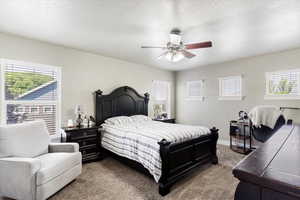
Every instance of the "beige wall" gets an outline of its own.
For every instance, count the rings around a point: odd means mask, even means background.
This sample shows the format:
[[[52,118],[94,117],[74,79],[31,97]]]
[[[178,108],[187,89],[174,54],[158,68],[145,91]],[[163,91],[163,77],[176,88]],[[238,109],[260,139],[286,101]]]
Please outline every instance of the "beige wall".
[[[166,71],[158,69],[103,56],[50,44],[46,43],[5,34],[0,34],[0,58],[4,58],[43,64],[57,66],[61,66],[62,70],[62,124],[64,125],[69,118],[74,118],[74,108],[76,104],[82,104],[85,110],[89,115],[94,113],[93,97],[92,93],[96,90],[101,89],[105,94],[120,86],[128,85],[136,89],[140,93],[151,92],[151,86],[152,80],[166,80],[172,82],[172,116],[175,112],[174,99],[174,72]],[[148,111],[152,111],[151,106]]]
[[[101,88],[105,94],[120,86],[128,85],[137,89],[139,93],[151,92],[151,80],[165,80],[172,81],[173,85],[172,90],[172,115],[175,116],[175,92],[176,94],[176,117],[178,122],[189,124],[201,124],[209,126],[216,126],[221,129],[221,139],[228,139],[228,121],[237,117],[238,111],[243,110],[247,111],[255,105],[264,104],[273,104],[281,106],[293,106],[300,107],[300,101],[290,100],[283,101],[273,100],[266,101],[263,99],[265,87],[265,76],[264,72],[285,69],[300,68],[300,49],[250,58],[219,64],[206,66],[186,71],[177,72],[175,77],[174,73],[120,60],[73,49],[63,47],[46,43],[5,34],[0,34],[0,58],[4,58],[58,66],[62,66],[62,123],[65,124],[66,120],[70,118],[74,118],[74,107],[77,103],[83,105],[88,114],[94,114],[92,93],[96,90]],[[244,90],[246,97],[244,101],[218,101],[218,78],[224,76],[239,75],[244,74]],[[204,85],[205,101],[186,101],[185,98],[186,81],[204,79],[205,81]],[[177,87],[176,92],[174,90],[175,78]]]
[[[254,105],[267,104],[282,106],[291,106],[300,107],[300,100],[264,100],[265,88],[265,72],[287,69],[300,68],[300,49],[289,51],[239,60],[220,64],[211,65],[185,71],[177,72],[176,77],[176,82],[177,86],[176,93],[176,113],[177,121],[181,123],[192,124],[202,124],[210,126],[217,126],[221,131],[221,139],[228,140],[228,126],[229,120],[237,118],[237,114],[241,110],[249,111]],[[244,75],[244,85],[243,87],[246,98],[242,101],[219,101],[218,98],[218,77],[237,75]],[[185,101],[186,81],[204,79],[204,91],[205,101]],[[293,112],[291,117],[300,122],[300,112]]]

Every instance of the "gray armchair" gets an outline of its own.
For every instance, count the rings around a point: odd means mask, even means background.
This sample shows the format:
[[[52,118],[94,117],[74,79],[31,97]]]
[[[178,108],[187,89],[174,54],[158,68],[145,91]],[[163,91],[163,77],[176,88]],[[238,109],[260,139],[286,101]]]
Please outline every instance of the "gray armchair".
[[[20,124],[0,126],[0,196],[23,200],[41,200],[46,199],[58,191],[81,174],[82,167],[81,160],[81,154],[77,143],[50,143],[49,133],[48,132],[45,123],[42,121],[35,121]]]

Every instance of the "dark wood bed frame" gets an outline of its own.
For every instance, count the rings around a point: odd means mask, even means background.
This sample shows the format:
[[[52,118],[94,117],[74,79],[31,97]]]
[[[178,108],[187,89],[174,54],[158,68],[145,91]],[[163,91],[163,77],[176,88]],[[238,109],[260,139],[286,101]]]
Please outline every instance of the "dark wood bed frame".
[[[159,142],[162,165],[162,174],[159,183],[159,194],[164,196],[170,192],[170,187],[178,180],[184,176],[193,169],[206,163],[211,162],[214,164],[218,164],[218,159],[216,153],[216,148],[218,137],[218,130],[214,126],[211,130],[211,134],[205,135],[183,142],[172,143],[164,139]],[[108,95],[103,95],[101,90],[97,90],[95,93],[95,107],[96,123],[99,127],[108,118],[119,116],[130,116],[139,114],[144,115],[148,115],[148,110],[149,94],[145,93],[143,96],[138,94],[133,88],[126,86],[116,89]],[[121,158],[124,160],[141,168],[141,164],[126,158]],[[147,171],[145,168],[141,171]],[[112,156],[114,155],[111,151]]]

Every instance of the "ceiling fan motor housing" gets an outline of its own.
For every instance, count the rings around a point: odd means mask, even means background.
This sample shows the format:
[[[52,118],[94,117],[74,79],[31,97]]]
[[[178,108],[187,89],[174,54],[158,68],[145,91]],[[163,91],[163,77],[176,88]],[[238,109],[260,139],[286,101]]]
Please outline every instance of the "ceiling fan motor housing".
[[[181,35],[181,33],[180,29],[176,28],[175,28],[171,30],[170,34]]]
[[[176,29],[171,30],[170,35],[170,43],[175,45],[180,46],[181,42],[182,44],[181,36],[181,32],[180,30],[175,28]]]
[[[167,43],[167,49],[173,51],[177,51],[185,48],[184,47],[184,46],[182,42],[180,40],[179,44],[174,43],[170,42]]]

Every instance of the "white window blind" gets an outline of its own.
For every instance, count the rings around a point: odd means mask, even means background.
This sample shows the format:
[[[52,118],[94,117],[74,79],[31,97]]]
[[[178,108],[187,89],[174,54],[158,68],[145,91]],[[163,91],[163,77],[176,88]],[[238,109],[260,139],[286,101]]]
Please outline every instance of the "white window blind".
[[[203,100],[203,80],[199,80],[195,81],[188,81],[187,84],[187,100]]]
[[[48,66],[23,62],[2,59],[1,62],[1,74],[4,87],[2,87],[3,92],[2,115],[3,116],[2,123],[12,124],[39,119],[43,119],[46,123],[50,134],[57,134],[60,126],[60,72],[60,68],[52,66]]]
[[[219,78],[219,100],[241,100],[242,98],[242,76],[229,76],[231,77],[227,77]]]
[[[170,83],[166,81],[153,81],[152,90],[153,90],[152,93],[154,99],[158,101],[166,101],[168,99]]]
[[[265,98],[279,98],[298,99],[300,96],[300,69],[296,69],[298,70],[291,70],[272,72],[267,72],[266,75],[266,94]]]

